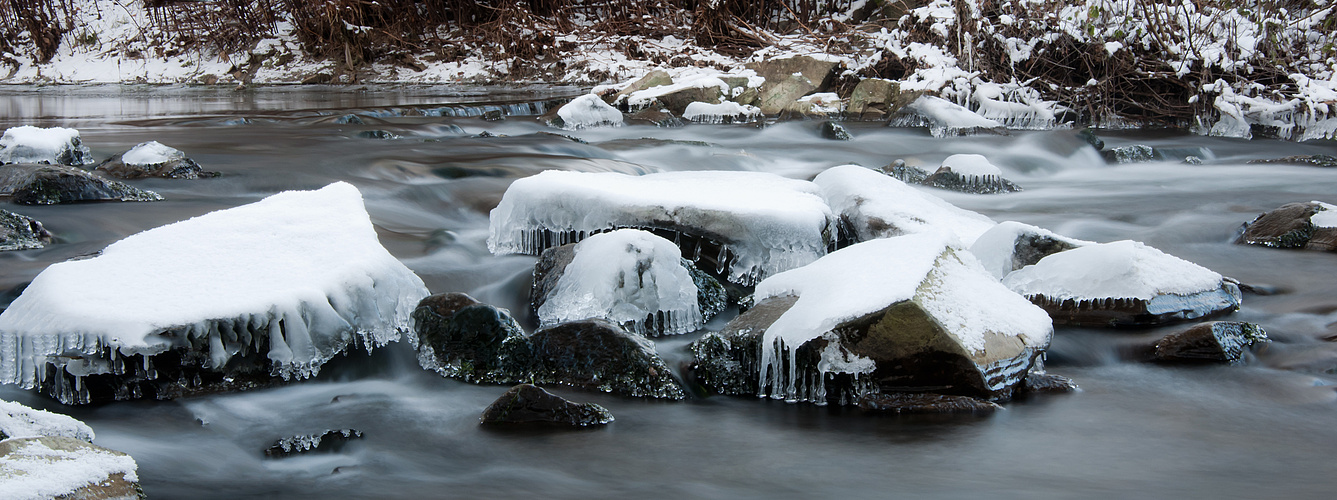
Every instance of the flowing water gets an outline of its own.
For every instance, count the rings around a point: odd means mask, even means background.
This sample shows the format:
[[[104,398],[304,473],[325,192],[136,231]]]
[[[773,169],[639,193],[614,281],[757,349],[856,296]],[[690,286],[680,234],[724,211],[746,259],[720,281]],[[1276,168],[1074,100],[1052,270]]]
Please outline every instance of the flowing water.
[[[850,162],[876,168],[900,157],[929,166],[954,153],[983,153],[1026,191],[1001,195],[934,194],[998,220],[1016,220],[1092,241],[1135,239],[1276,294],[1247,296],[1235,319],[1260,323],[1275,340],[1239,366],[1165,366],[1136,361],[1136,351],[1174,328],[1122,331],[1059,328],[1048,358],[1049,371],[1072,377],[1083,391],[1016,401],[992,416],[869,416],[853,410],[749,398],[697,397],[684,402],[647,401],[557,388],[554,393],[607,406],[617,420],[607,427],[579,431],[486,429],[477,424],[481,410],[507,388],[460,383],[420,369],[406,343],[336,359],[315,379],[278,388],[165,402],[143,401],[70,408],[11,386],[0,387],[0,398],[72,415],[95,428],[98,444],[132,454],[150,498],[576,498],[986,497],[1330,498],[1337,479],[1337,343],[1321,340],[1337,333],[1337,254],[1263,249],[1230,244],[1240,224],[1287,202],[1337,201],[1337,169],[1244,164],[1245,160],[1303,154],[1337,154],[1337,144],[1215,139],[1165,132],[1107,133],[1109,147],[1140,143],[1209,159],[1207,166],[1162,162],[1111,167],[1069,131],[937,139],[920,130],[847,123],[856,139],[842,143],[819,138],[815,123],[793,122],[764,127],[729,125],[664,129],[642,126],[563,132],[588,143],[572,141],[524,116],[489,122],[473,116],[490,109],[539,113],[546,98],[577,93],[571,88],[477,89],[418,87],[335,89],[276,88],[233,92],[194,88],[89,87],[43,88],[0,88],[0,125],[75,126],[99,159],[152,139],[182,150],[221,179],[134,181],[167,197],[167,202],[4,207],[40,219],[58,240],[42,250],[0,253],[0,308],[48,264],[91,253],[134,232],[253,201],[285,189],[312,189],[340,179],[360,187],[383,244],[421,277],[433,292],[463,291],[525,317],[532,257],[494,257],[486,251],[487,216],[511,180],[549,169],[638,173],[671,170],[760,170],[806,179],[827,167]],[[280,438],[348,427],[365,433],[337,452],[268,460],[262,451]],[[673,364],[684,363],[690,335],[659,340],[657,349]],[[398,139],[360,138],[368,130],[386,130]],[[336,123],[346,114],[359,114],[364,125]]]

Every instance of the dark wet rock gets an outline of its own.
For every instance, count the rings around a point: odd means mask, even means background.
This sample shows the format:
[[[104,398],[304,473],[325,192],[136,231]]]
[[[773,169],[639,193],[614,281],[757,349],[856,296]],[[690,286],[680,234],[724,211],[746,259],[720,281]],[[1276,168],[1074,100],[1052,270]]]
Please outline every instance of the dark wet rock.
[[[139,179],[152,177],[174,179],[193,179],[219,177],[221,173],[205,171],[200,165],[180,151],[160,144],[154,141],[141,144],[132,149],[112,157],[97,166],[95,171],[120,179]],[[142,151],[148,151],[150,154],[137,154]]]
[[[824,121],[819,127],[819,133],[824,139],[845,141],[852,140],[852,135],[842,125],[829,121]]]
[[[666,128],[677,128],[685,125],[682,120],[665,109],[659,108],[646,108],[633,114],[629,119],[634,122],[641,122],[651,124],[657,127]]]
[[[1032,371],[1028,374],[1023,388],[1025,393],[1035,394],[1038,393],[1068,393],[1077,391],[1080,387],[1070,378],[1055,374]]]
[[[23,215],[0,209],[0,251],[23,250],[41,248],[52,241],[52,236],[39,221]]]
[[[1102,156],[1109,163],[1119,164],[1149,162],[1158,159],[1158,155],[1154,148],[1144,145],[1129,145],[1101,151]]]
[[[882,121],[888,119],[907,104],[918,98],[919,94],[914,92],[901,93],[899,89],[899,83],[893,80],[874,78],[868,78],[860,81],[855,87],[850,95],[848,104],[845,110],[845,117],[850,120],[871,121]]]
[[[321,433],[286,437],[278,440],[263,452],[265,456],[271,458],[280,458],[298,454],[315,453],[329,453],[338,452],[344,445],[353,440],[363,438],[363,432],[353,429],[341,429],[337,430],[327,430]]]
[[[881,168],[880,171],[890,176],[908,184],[921,184],[931,173],[918,167],[907,165],[904,160],[898,159],[892,163]]]
[[[554,383],[630,396],[672,399],[682,399],[686,396],[665,363],[658,355],[652,342],[640,336],[627,332],[613,323],[603,320],[586,320],[562,324],[538,330],[530,338],[536,363],[539,367],[534,375],[534,383]]]
[[[52,497],[64,500],[122,500],[146,498],[139,483],[125,478],[127,472],[133,472],[136,467],[132,459],[126,454],[105,448],[75,438],[47,436],[9,439],[0,442],[0,463],[11,461],[41,461],[47,472],[61,471],[72,476],[103,476],[75,489]],[[0,491],[6,492],[6,498],[41,498],[30,491],[18,491],[3,487],[13,475],[23,473],[0,467]]]
[[[690,345],[694,358],[692,372],[696,382],[711,391],[719,394],[741,396],[759,394],[759,357],[762,350],[761,342],[766,329],[794,305],[798,298],[793,296],[768,298],[750,307],[730,322],[718,333],[708,333]],[[808,359],[818,355],[807,346],[798,348],[804,352],[796,357]]]
[[[480,116],[480,120],[492,122],[504,121],[506,117],[502,110],[489,110],[485,112]]]
[[[858,405],[862,411],[873,413],[908,414],[949,414],[956,413],[989,414],[1002,409],[998,404],[966,396],[926,393],[874,393],[860,398]]]
[[[1287,249],[1303,249],[1325,251],[1337,251],[1337,227],[1323,227],[1313,223],[1312,218],[1321,212],[1328,211],[1323,204],[1316,202],[1290,203],[1269,212],[1260,215],[1252,221],[1245,224],[1236,243]]]
[[[159,201],[164,199],[156,193],[139,189],[118,181],[104,179],[77,168],[58,165],[12,164],[0,166],[0,196],[8,195],[14,203],[26,205],[43,205],[97,201]]]
[[[1318,154],[1320,155],[1298,155],[1272,159],[1257,159],[1248,161],[1249,164],[1281,164],[1307,166],[1314,166],[1328,168],[1337,168],[1337,156]]]
[[[1095,134],[1090,128],[1086,128],[1076,133],[1077,137],[1093,147],[1098,151],[1103,150],[1105,146],[1104,141],[1095,135]]]
[[[387,140],[398,139],[399,136],[388,131],[382,130],[367,130],[359,132],[356,136],[360,138],[369,139]]]
[[[1155,358],[1160,361],[1175,362],[1221,362],[1236,363],[1241,361],[1244,351],[1255,345],[1269,341],[1266,332],[1257,324],[1238,322],[1211,322],[1195,325],[1186,330],[1168,335],[1155,343]]]
[[[541,424],[582,427],[608,424],[614,420],[613,415],[606,409],[594,403],[575,403],[560,397],[532,384],[521,384],[512,388],[485,409],[480,420],[481,424]]]
[[[1113,298],[1078,300],[1074,299],[1053,299],[1042,294],[1026,295],[1032,302],[1046,310],[1056,325],[1093,327],[1148,327],[1223,316],[1238,310],[1240,302],[1240,292],[1234,284],[1223,283],[1220,287],[1189,295],[1162,294],[1150,299],[1136,298]]]
[[[655,70],[648,73],[641,78],[630,84],[612,96],[609,103],[623,107],[626,112],[626,98],[632,93],[659,86],[670,85],[673,83],[671,76],[666,72],[662,70]]]
[[[469,382],[509,384],[529,379],[534,363],[529,340],[515,319],[506,311],[477,301],[468,295],[460,293],[448,293],[429,296],[421,301],[412,315],[417,342],[419,363],[425,368],[434,370],[445,376]]]

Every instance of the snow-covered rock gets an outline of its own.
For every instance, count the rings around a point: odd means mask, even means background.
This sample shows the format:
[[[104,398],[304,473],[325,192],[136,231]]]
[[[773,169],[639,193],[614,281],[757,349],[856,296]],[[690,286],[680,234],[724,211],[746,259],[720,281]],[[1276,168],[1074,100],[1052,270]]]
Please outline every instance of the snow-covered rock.
[[[818,175],[813,182],[819,186],[831,209],[840,216],[847,229],[853,232],[855,241],[867,241],[878,238],[932,231],[946,231],[955,235],[964,245],[970,245],[982,234],[994,226],[994,222],[983,215],[956,207],[939,198],[922,192],[897,179],[857,165],[846,165],[831,168]]]
[[[0,490],[7,499],[143,499],[144,495],[138,483],[137,465],[131,457],[123,453],[100,447],[79,439],[67,437],[28,437],[0,441]]]
[[[84,423],[69,416],[31,408],[18,403],[0,400],[0,439],[51,436],[67,437],[91,442],[95,437],[93,430]]]
[[[1237,243],[1279,248],[1316,250],[1323,251],[1337,251],[1337,206],[1319,201],[1312,201],[1307,203],[1289,203],[1269,212],[1260,215],[1252,221],[1243,225]]]
[[[1001,169],[991,163],[983,155],[973,154],[955,154],[944,159],[940,168],[919,182],[924,185],[968,193],[987,194],[1013,192],[1021,191],[1020,187],[1003,177]]]
[[[703,290],[696,284],[703,280],[715,281],[681,257],[681,251],[672,242],[648,232],[631,228],[593,235],[571,246],[569,256],[548,255],[569,248],[565,246],[547,250],[536,269],[533,304],[542,327],[565,322],[593,318],[602,318],[621,325],[624,329],[646,335],[687,333],[698,329],[722,309],[724,290],[717,282]]]
[[[23,250],[41,248],[50,241],[52,236],[39,221],[23,215],[0,209],[0,251]]]
[[[701,102],[693,102],[687,105],[682,115],[683,118],[694,123],[719,124],[750,123],[762,118],[761,110],[753,106],[727,101],[716,104]]]
[[[847,141],[854,138],[845,127],[832,121],[824,121],[819,127],[819,135],[825,139]]]
[[[874,240],[835,251],[810,265],[773,276],[756,285],[757,306],[736,318],[721,333],[706,335],[694,347],[698,377],[706,386],[727,394],[753,393],[793,401],[854,403],[871,392],[922,387],[950,387],[953,392],[989,399],[1006,398],[1024,378],[1036,357],[1047,347],[1054,328],[1045,312],[998,283],[971,255],[944,233],[926,233]]]
[[[998,224],[981,235],[976,239],[970,250],[992,274],[1000,280],[1011,272],[1036,263],[1048,255],[1096,243],[1059,235],[1045,229],[1013,221],[1006,221]]]
[[[592,94],[587,94],[576,98],[555,110],[555,114],[548,121],[549,125],[568,130],[602,127],[614,127],[623,125],[624,121],[622,113],[617,109],[604,102],[599,96]]]
[[[624,100],[617,102],[634,111],[658,105],[676,114],[682,115],[692,102],[717,103],[730,91],[730,85],[714,74],[699,73],[680,76],[670,84],[654,86],[627,94]]]
[[[1216,273],[1138,242],[1125,240],[1110,243],[1086,245],[1046,256],[1033,265],[1016,270],[1003,278],[1002,283],[1045,309],[1057,324],[1101,326],[1137,326],[1196,319],[1234,311],[1238,308],[1241,300],[1239,288]]]
[[[728,281],[749,285],[771,274],[810,263],[826,253],[835,240],[837,223],[815,184],[760,172],[701,171],[666,172],[637,176],[614,173],[585,173],[561,171],[547,171],[514,181],[490,216],[489,249],[495,254],[539,254],[546,248],[579,241],[591,234],[621,228],[654,229],[671,235],[685,256],[707,271],[727,276]]]
[[[1002,123],[984,117],[964,107],[942,98],[931,96],[921,96],[899,110],[887,124],[893,127],[927,127],[933,137],[969,135],[981,133],[1007,133]]]
[[[26,205],[43,205],[98,201],[159,201],[164,198],[154,192],[140,189],[118,181],[104,179],[79,168],[61,165],[31,164],[0,165],[0,196],[9,196],[13,202]]]
[[[52,164],[74,166],[80,166],[93,163],[89,147],[82,145],[79,130],[59,127],[43,128],[31,126],[20,126],[7,129],[0,138],[0,164],[17,163]]]
[[[427,292],[421,280],[381,246],[357,189],[348,183],[336,183],[316,191],[287,191],[248,205],[215,212],[135,234],[109,246],[94,258],[53,264],[43,271],[0,316],[0,382],[39,389],[68,404],[156,395],[161,398],[200,388],[202,382],[232,383],[231,375],[247,373],[289,379],[313,376],[326,360],[352,346],[378,347],[395,340],[408,328],[410,311]]]
[[[197,179],[203,177],[217,177],[220,173],[203,171],[202,167],[179,150],[155,141],[149,141],[140,144],[100,164],[94,169],[120,179],[137,179],[149,177],[156,177],[176,179]]]

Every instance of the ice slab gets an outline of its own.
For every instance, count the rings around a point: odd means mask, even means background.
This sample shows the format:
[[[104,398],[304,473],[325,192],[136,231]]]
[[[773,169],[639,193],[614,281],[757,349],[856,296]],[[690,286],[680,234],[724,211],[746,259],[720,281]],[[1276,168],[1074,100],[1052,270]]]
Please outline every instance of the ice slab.
[[[185,158],[184,153],[174,148],[162,144],[156,141],[148,141],[137,145],[122,155],[122,162],[131,165],[153,165],[177,160],[181,160]]]
[[[682,117],[687,120],[697,123],[716,124],[748,123],[761,118],[762,114],[760,109],[754,106],[736,103],[731,101],[725,101],[718,104],[713,104],[701,102],[693,102],[687,105]]]
[[[970,245],[982,234],[992,228],[996,223],[983,215],[959,208],[939,198],[922,192],[897,179],[857,165],[846,165],[831,168],[818,175],[813,182],[820,186],[830,208],[847,222],[857,241],[868,241],[877,238],[934,231],[946,231],[956,236],[964,245]]]
[[[178,348],[205,357],[202,369],[222,372],[232,357],[254,356],[267,361],[272,375],[288,378],[313,376],[324,362],[356,342],[370,349],[398,339],[409,327],[409,315],[427,291],[421,280],[380,245],[357,188],[341,181],[316,191],[282,192],[255,203],[216,212],[135,234],[107,247],[98,257],[54,264],[45,269],[0,316],[0,381],[33,389],[50,376],[52,366],[58,378],[74,377],[74,387],[60,390],[83,392],[82,376],[124,371],[124,357],[139,355],[145,359]],[[81,402],[85,398],[76,393],[69,401]]]
[[[82,144],[79,131],[75,129],[58,127],[42,128],[31,126],[20,126],[7,129],[0,138],[0,164],[11,163],[41,163],[79,166],[93,163],[89,148]]]
[[[827,252],[835,237],[835,219],[815,184],[760,172],[707,171],[659,173],[637,176],[615,173],[590,173],[547,171],[514,181],[490,216],[489,249],[495,254],[521,254],[536,255],[546,248],[579,241],[591,234],[622,228],[658,229],[717,243],[719,255],[703,256],[697,254],[704,245],[695,245],[696,251],[683,251],[690,260],[713,256],[719,267],[712,269],[736,283],[751,284],[771,274],[808,264]]]
[[[889,121],[888,125],[894,127],[927,127],[933,137],[969,135],[984,131],[997,133],[1005,130],[1003,124],[980,115],[967,108],[941,98],[932,96],[922,96],[903,108]]]
[[[562,128],[570,130],[608,126],[622,126],[624,117],[620,111],[604,102],[599,96],[592,94],[587,94],[578,97],[557,110],[557,114],[563,121]]]

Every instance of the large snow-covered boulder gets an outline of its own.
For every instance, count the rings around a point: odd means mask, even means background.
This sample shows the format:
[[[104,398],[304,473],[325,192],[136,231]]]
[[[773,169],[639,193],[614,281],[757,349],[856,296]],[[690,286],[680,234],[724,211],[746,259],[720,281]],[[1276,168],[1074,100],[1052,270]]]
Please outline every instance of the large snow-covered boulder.
[[[771,274],[808,264],[827,252],[836,240],[836,221],[815,184],[760,172],[703,171],[697,172],[669,172],[635,176],[617,173],[585,173],[562,171],[548,171],[514,181],[490,216],[489,249],[496,254],[540,254],[544,249],[585,239],[589,234],[622,228],[649,229],[676,242],[684,256],[706,271],[723,275],[731,282],[750,285]]]
[[[921,96],[899,110],[887,124],[894,127],[928,128],[931,135],[935,137],[943,137],[969,135],[984,133],[1005,134],[1006,130],[1002,123],[989,119],[953,102],[934,96]]]
[[[22,499],[143,499],[144,495],[138,483],[137,465],[131,457],[123,453],[100,447],[79,439],[68,437],[27,437],[0,441],[0,490],[5,498]]]
[[[39,221],[23,215],[0,209],[0,251],[23,250],[41,248],[47,243],[51,241],[52,236]]]
[[[164,198],[154,192],[140,189],[118,181],[104,179],[79,168],[60,165],[29,164],[0,165],[0,196],[9,196],[13,202],[26,205],[44,205],[99,201],[159,201]]]
[[[167,397],[198,391],[238,387],[246,377],[293,379],[313,376],[325,361],[355,344],[371,349],[397,339],[408,328],[410,311],[427,292],[421,280],[380,245],[357,188],[341,181],[316,191],[288,191],[245,206],[219,211],[133,235],[111,245],[94,258],[57,263],[42,271],[0,317],[0,381],[38,389],[68,404],[148,396]]]
[[[631,228],[593,235],[578,243],[547,250],[536,267],[532,303],[542,326],[592,318],[602,318],[621,325],[624,329],[646,335],[687,333],[698,329],[722,309],[726,301],[724,288],[682,257],[679,249],[672,242],[648,232]]]
[[[1242,227],[1237,243],[1279,248],[1304,249],[1326,251],[1337,251],[1337,206],[1319,201],[1313,201],[1306,203],[1289,203],[1269,212],[1262,214]]]
[[[91,442],[95,437],[93,430],[84,423],[69,416],[31,408],[18,403],[0,400],[0,439],[48,436],[67,437]]]
[[[845,229],[853,232],[854,241],[867,241],[879,238],[930,231],[946,231],[955,235],[964,245],[970,245],[982,234],[994,226],[994,222],[983,215],[956,207],[939,198],[922,192],[897,179],[857,165],[845,165],[831,168],[818,175],[813,182],[818,185],[832,210],[838,214]]]
[[[99,164],[94,170],[122,179],[137,179],[153,177],[176,179],[194,179],[220,176],[218,172],[205,172],[200,165],[188,157],[181,151],[153,140],[140,144]]]
[[[1095,242],[1066,237],[1041,228],[1013,221],[1006,221],[996,225],[978,237],[969,250],[983,263],[986,268],[1000,280],[1011,272],[1036,263],[1050,255],[1082,246],[1095,244]]]
[[[60,127],[42,128],[31,126],[20,126],[7,129],[0,138],[0,164],[19,163],[50,164],[74,166],[80,166],[93,163],[89,148],[83,145],[78,130]]]
[[[1001,282],[1045,309],[1057,324],[1096,326],[1144,326],[1209,317],[1238,310],[1241,298],[1239,288],[1217,273],[1138,242],[1125,240],[1110,243],[1086,245],[1049,255],[1030,265],[1007,274]]]
[[[1054,328],[1045,312],[1000,284],[948,234],[924,233],[867,241],[832,253],[807,266],[772,276],[756,286],[757,305],[731,322],[720,334],[708,334],[695,344],[697,378],[706,386],[726,394],[754,394],[794,401],[851,404],[878,390],[897,392],[934,388],[941,392],[993,399],[1006,399],[1023,380],[1035,359],[1048,345]]]

